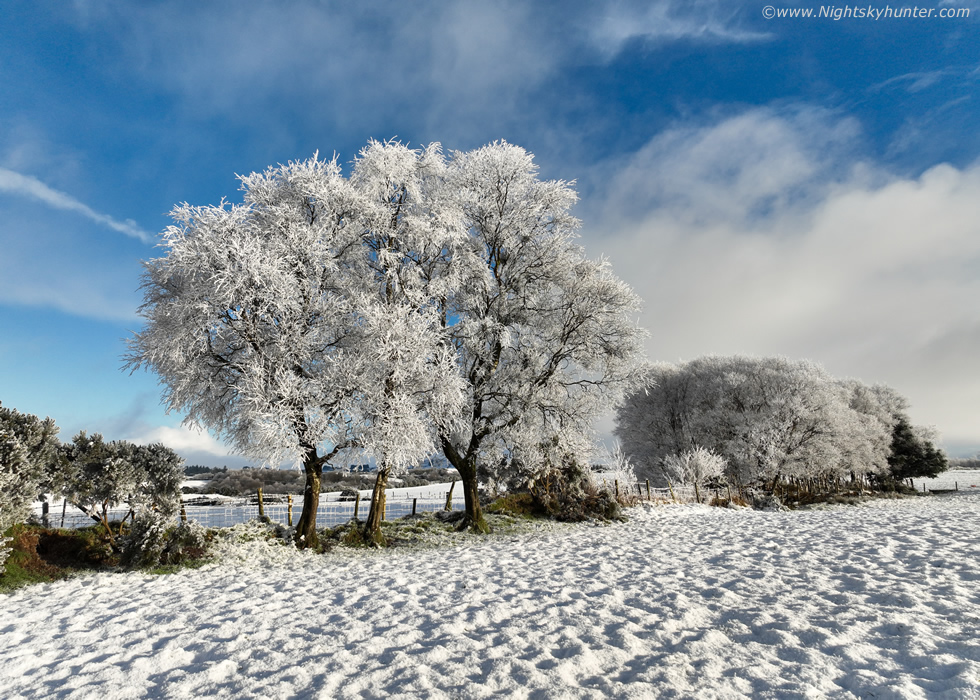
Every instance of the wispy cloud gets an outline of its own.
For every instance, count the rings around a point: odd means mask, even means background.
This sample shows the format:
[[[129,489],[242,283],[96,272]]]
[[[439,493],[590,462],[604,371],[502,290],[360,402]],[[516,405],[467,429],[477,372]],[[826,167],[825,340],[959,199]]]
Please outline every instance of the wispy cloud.
[[[90,207],[67,194],[51,188],[36,178],[0,167],[0,191],[37,200],[53,208],[77,213],[97,223],[146,243],[150,243],[152,239],[149,233],[140,228],[136,222],[131,220],[120,221],[108,215],[97,212]]]
[[[916,93],[936,85],[945,78],[961,72],[950,69],[932,71],[908,73],[896,76],[876,84],[867,89],[871,92],[877,92],[894,85],[902,85],[907,92]]]
[[[594,23],[591,33],[592,42],[607,54],[615,54],[630,40],[643,40],[659,44],[680,40],[714,43],[750,43],[771,40],[772,34],[747,29],[740,25],[736,14],[719,3],[709,2],[674,2],[669,0],[643,2],[641,6],[632,6],[623,2],[607,6],[603,17]]]

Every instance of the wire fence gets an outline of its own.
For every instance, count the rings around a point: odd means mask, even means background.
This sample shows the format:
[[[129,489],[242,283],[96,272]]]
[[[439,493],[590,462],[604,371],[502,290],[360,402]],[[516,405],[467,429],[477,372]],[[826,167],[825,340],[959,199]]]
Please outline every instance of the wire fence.
[[[260,517],[260,507],[257,496],[231,499],[203,495],[184,498],[183,512],[188,521],[194,521],[207,528],[230,527]],[[449,500],[449,490],[430,489],[425,491],[404,493],[393,490],[386,493],[384,519],[390,520],[410,515],[446,510],[447,502],[451,511],[464,509],[463,497],[458,489]],[[317,508],[317,525],[324,527],[345,524],[355,517],[366,520],[370,507],[370,491],[356,500],[339,500],[337,493],[322,496]],[[46,510],[42,504],[35,504],[34,519],[46,526],[73,529],[95,525],[99,522],[79,509],[58,501]],[[302,497],[276,494],[263,495],[261,513],[272,521],[287,526],[295,525],[302,513]],[[109,510],[110,522],[118,522],[132,516],[127,505]]]
[[[701,489],[699,493],[693,486],[683,485],[673,485],[667,488],[651,487],[649,481],[628,483],[609,478],[605,478],[600,475],[597,480],[600,484],[614,493],[619,498],[635,498],[641,501],[662,502],[693,503],[697,501],[699,496],[702,501],[712,498],[717,495],[724,496],[724,493],[716,494],[714,489]]]
[[[279,494],[265,494],[260,508],[258,496],[231,498],[203,494],[184,497],[182,517],[208,528],[231,527],[264,516],[274,522],[288,527],[297,524],[302,512],[302,497]],[[450,510],[461,510],[465,507],[462,494],[457,490],[450,499],[450,490],[443,488],[408,491],[390,490],[386,492],[384,519],[391,520],[411,515],[443,511],[448,505]],[[697,492],[692,486],[680,485],[667,488],[652,487],[646,482],[626,484],[611,480],[606,486],[620,496],[640,501],[694,503],[700,498],[702,502],[723,494],[707,488]],[[370,492],[361,492],[359,499],[340,500],[338,493],[324,494],[318,504],[317,525],[330,527],[346,523],[355,518],[366,519],[370,508]],[[98,524],[90,515],[57,501],[46,512],[40,503],[35,505],[34,519],[47,526],[74,529]],[[127,505],[109,510],[109,521],[116,522],[133,517]]]

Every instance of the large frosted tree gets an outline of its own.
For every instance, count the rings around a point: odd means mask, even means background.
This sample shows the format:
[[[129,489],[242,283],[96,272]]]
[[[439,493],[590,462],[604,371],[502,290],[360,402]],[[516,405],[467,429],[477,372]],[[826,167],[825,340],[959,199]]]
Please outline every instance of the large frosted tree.
[[[397,142],[370,142],[360,153],[353,166],[350,182],[362,198],[359,218],[362,250],[369,273],[369,293],[361,301],[368,317],[370,344],[365,350],[375,368],[376,391],[361,393],[357,412],[363,418],[358,446],[376,458],[377,477],[363,534],[367,542],[383,542],[379,524],[384,510],[384,491],[388,478],[435,452],[438,433],[457,425],[462,407],[462,382],[455,370],[455,349],[446,341],[439,300],[450,282],[442,265],[445,249],[461,236],[459,209],[445,191],[446,163],[437,144],[417,151]]]
[[[623,387],[634,380],[644,334],[633,320],[640,301],[627,285],[615,277],[606,261],[589,261],[576,241],[579,222],[569,211],[578,198],[568,182],[540,180],[533,156],[520,147],[501,142],[452,156],[447,177],[448,190],[462,209],[464,237],[446,247],[443,273],[447,280],[440,303],[448,338],[457,352],[457,369],[466,386],[466,405],[461,426],[439,434],[444,455],[462,475],[466,509],[463,525],[479,531],[487,531],[478,497],[478,469],[482,466],[492,474],[496,465],[517,460],[531,481],[550,467],[572,458],[584,462],[592,449],[592,422],[615,401]]]

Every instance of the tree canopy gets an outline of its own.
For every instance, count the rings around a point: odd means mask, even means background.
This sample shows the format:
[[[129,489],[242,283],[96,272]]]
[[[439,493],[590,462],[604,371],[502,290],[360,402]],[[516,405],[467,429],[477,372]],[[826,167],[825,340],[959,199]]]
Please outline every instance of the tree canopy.
[[[186,421],[218,432],[242,452],[268,461],[295,459],[303,463],[308,479],[298,537],[315,539],[315,513],[322,467],[344,450],[357,449],[374,456],[379,464],[379,487],[388,475],[440,448],[463,477],[468,524],[485,531],[477,491],[477,471],[520,457],[532,480],[543,464],[558,464],[571,453],[584,457],[590,444],[592,419],[616,399],[637,368],[642,334],[631,319],[639,300],[603,261],[591,262],[574,242],[578,222],[569,212],[577,197],[568,182],[539,180],[531,154],[504,141],[446,157],[437,144],[414,150],[395,142],[371,142],[362,150],[345,179],[337,162],[313,158],[242,177],[243,204],[174,208],[175,224],[164,231],[165,256],[145,262],[143,315],[147,324],[131,341],[128,365],[152,369],[160,375],[167,408],[184,413]]]
[[[908,422],[906,400],[885,385],[867,386],[855,380],[837,380],[814,363],[781,358],[719,357],[711,356],[676,365],[660,364],[650,367],[643,385],[629,393],[617,409],[616,433],[638,470],[654,479],[664,479],[664,467],[672,469],[678,456],[695,447],[707,448],[726,460],[728,476],[746,483],[790,477],[832,477],[861,474],[885,479],[898,458],[894,446],[905,443],[892,435]]]

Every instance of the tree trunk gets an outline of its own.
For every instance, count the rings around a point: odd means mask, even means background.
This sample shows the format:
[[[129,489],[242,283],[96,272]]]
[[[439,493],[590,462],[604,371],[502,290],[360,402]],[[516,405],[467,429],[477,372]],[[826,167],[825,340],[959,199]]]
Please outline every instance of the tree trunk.
[[[447,459],[459,472],[463,486],[465,509],[464,517],[457,526],[458,531],[468,529],[475,533],[484,534],[489,534],[491,530],[483,515],[479,500],[477,470],[475,450],[473,444],[468,454],[464,455],[448,440],[442,439],[443,452]]]
[[[301,549],[309,547],[318,548],[319,544],[316,526],[316,518],[321,487],[322,463],[314,458],[307,460],[304,464],[306,475],[306,483],[304,491],[302,512],[297,527],[295,535],[296,546]]]
[[[385,490],[391,469],[379,467],[372,495],[369,514],[364,526],[362,535],[364,543],[383,546],[387,543],[381,531],[381,523],[385,505]]]
[[[489,534],[491,530],[483,515],[479,499],[477,472],[475,460],[465,462],[464,467],[457,466],[463,485],[465,508],[465,515],[456,528],[460,530],[468,529],[475,533],[484,534]]]

